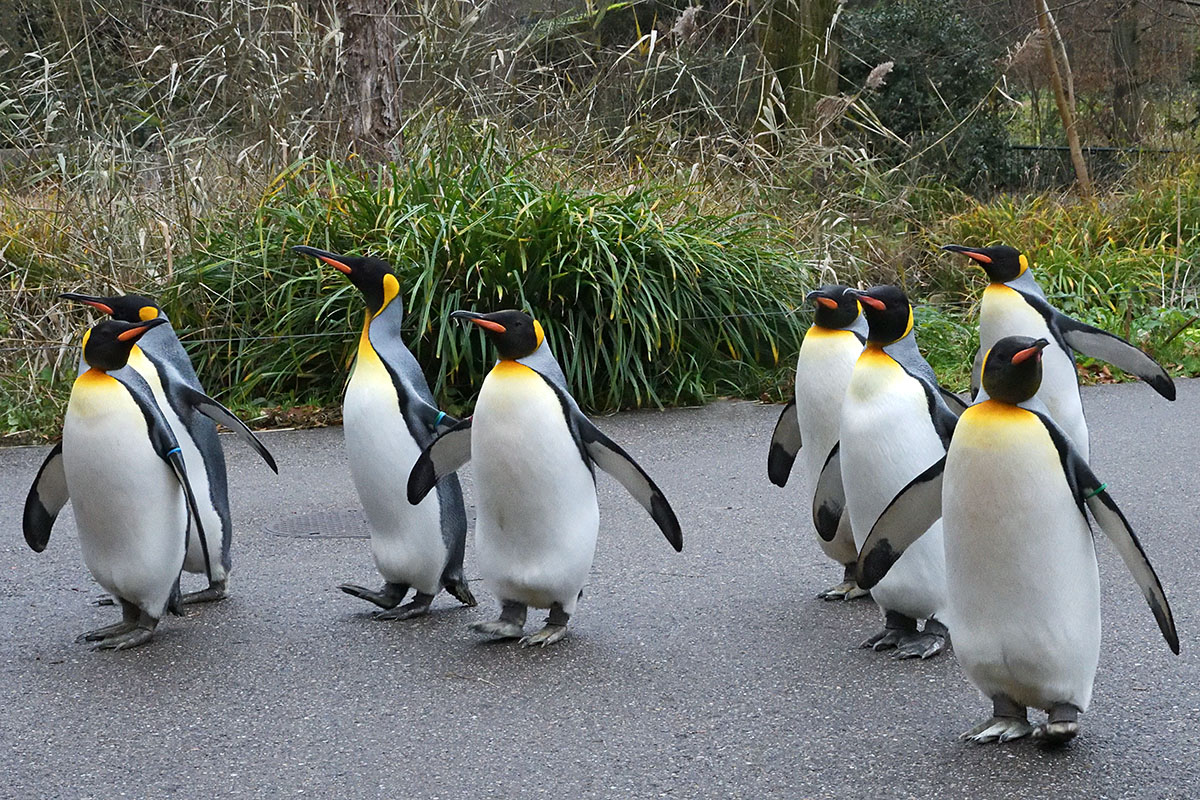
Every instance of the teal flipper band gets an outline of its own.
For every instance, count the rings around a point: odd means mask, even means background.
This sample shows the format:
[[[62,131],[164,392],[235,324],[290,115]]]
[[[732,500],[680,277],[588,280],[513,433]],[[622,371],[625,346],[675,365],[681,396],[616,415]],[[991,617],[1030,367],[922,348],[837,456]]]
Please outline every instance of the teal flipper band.
[[[1090,499],[1096,496],[1102,492],[1106,491],[1107,487],[1107,483],[1103,483],[1099,485],[1099,486],[1092,490],[1084,493],[1084,499]]]
[[[440,425],[443,419],[447,416],[445,412],[440,411],[435,421],[435,428]]]

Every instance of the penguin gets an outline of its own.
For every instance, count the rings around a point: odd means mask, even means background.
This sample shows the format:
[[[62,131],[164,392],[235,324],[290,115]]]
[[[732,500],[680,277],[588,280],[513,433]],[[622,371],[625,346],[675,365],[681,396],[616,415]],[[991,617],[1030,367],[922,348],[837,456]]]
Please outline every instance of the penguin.
[[[436,431],[449,428],[459,421],[439,410],[420,366],[402,340],[403,305],[398,277],[387,263],[374,257],[347,256],[299,245],[292,250],[316,258],[344,274],[363,296],[367,311],[351,374],[343,398],[343,430],[353,481],[367,520],[372,557],[385,582],[378,592],[349,582],[338,586],[343,592],[370,602],[382,609],[375,618],[398,621],[427,614],[435,596],[443,589],[469,608],[477,604],[462,570],[467,526],[462,491],[456,476],[439,484],[436,497],[411,506],[395,483],[406,478],[423,449],[433,441]],[[401,605],[411,587],[415,595],[408,604]]]
[[[74,514],[84,561],[94,578],[122,607],[122,621],[81,635],[76,641],[96,642],[99,649],[128,649],[148,642],[168,606],[178,612],[179,580],[185,556],[189,523],[199,512],[180,448],[147,383],[137,371],[124,368],[138,337],[167,321],[155,318],[144,322],[102,321],[84,335],[83,356],[89,367],[73,384],[64,421],[62,440],[42,466],[26,501],[23,524],[26,540],[36,550],[45,549],[57,512],[69,497]],[[208,551],[202,523],[197,527],[202,549]]]
[[[861,547],[881,511],[902,487],[944,455],[957,418],[940,390],[933,371],[918,350],[913,329],[912,307],[904,293],[895,286],[878,286],[857,294],[869,326],[867,344],[854,366],[842,406],[839,441],[826,459],[814,498],[814,521],[820,534],[827,537],[837,530],[843,510],[848,513],[856,547]],[[946,604],[945,565],[940,521],[935,521],[920,542],[891,573],[871,590],[872,596],[884,613],[885,628],[860,645],[877,651],[895,648],[897,658],[930,658],[944,650],[947,628],[939,617]],[[922,633],[916,627],[919,619],[927,620]]]
[[[808,506],[826,455],[838,439],[842,401],[855,363],[862,351],[867,336],[867,324],[856,296],[847,286],[829,285],[810,292],[805,299],[815,307],[813,323],[804,336],[797,361],[794,398],[782,410],[772,436],[768,458],[768,476],[775,485],[785,487],[798,454],[802,456],[802,473],[808,492]],[[824,600],[851,599],[865,596],[869,593],[858,588],[854,580],[857,555],[848,515],[844,514],[832,540],[817,537],[824,554],[844,567],[842,582],[819,593],[817,597]]]
[[[961,736],[974,743],[1003,742],[1031,735],[1052,743],[1068,742],[1079,732],[1078,716],[1089,708],[1101,641],[1098,567],[1086,507],[1113,543],[1134,576],[1172,652],[1179,654],[1179,642],[1172,614],[1160,581],[1124,515],[1066,433],[1054,422],[1037,395],[1042,376],[1042,355],[1054,345],[1049,339],[1015,336],[1001,338],[984,356],[980,376],[985,393],[959,419],[946,456],[916,478],[892,500],[863,545],[858,565],[860,585],[873,586],[922,536],[937,515],[943,518],[949,612],[956,656],[972,682],[993,702],[993,715]],[[1028,723],[1027,707],[1046,710],[1048,720],[1035,728]]]
[[[565,377],[550,349],[541,324],[523,311],[508,310],[487,314],[456,310],[449,316],[480,326],[495,345],[500,359],[483,381],[473,415],[441,435],[421,454],[408,480],[408,500],[416,504],[445,476],[473,460],[477,498],[476,543],[481,571],[503,606],[498,620],[475,624],[475,630],[497,639],[520,638],[522,646],[549,645],[563,639],[592,565],[599,524],[594,465],[611,474],[647,510],[676,552],[683,548],[682,532],[675,514],[657,485],[623,449],[608,438],[584,415],[566,387]],[[550,609],[545,627],[530,636],[523,636],[528,606]]]
[[[1078,386],[1074,352],[1107,362],[1139,377],[1167,400],[1175,400],[1176,392],[1172,379],[1158,363],[1139,349],[1119,337],[1066,316],[1049,304],[1033,276],[1027,256],[1008,246],[974,248],[951,244],[941,247],[945,251],[963,254],[980,264],[990,280],[981,300],[979,325],[980,343],[972,374],[973,396],[978,390],[983,355],[1001,338],[1012,335],[1025,335],[1050,341],[1042,359],[1044,376],[1039,395],[1055,421],[1070,437],[1086,462],[1089,455],[1089,437]]]
[[[209,586],[202,590],[183,594],[181,602],[185,604],[219,601],[225,597],[231,568],[232,520],[228,497],[228,483],[225,459],[215,423],[219,422],[235,432],[255,450],[277,475],[278,468],[272,456],[244,423],[223,406],[206,395],[188,356],[166,316],[153,298],[136,294],[108,297],[99,297],[75,293],[63,293],[60,298],[89,305],[116,320],[133,323],[163,318],[164,324],[157,325],[140,338],[130,352],[128,366],[139,373],[150,386],[158,405],[177,438],[197,497],[199,512],[190,527],[184,571],[207,576]],[[219,547],[206,561],[200,544],[198,530],[200,523]],[[88,365],[81,360],[80,373],[86,371]]]

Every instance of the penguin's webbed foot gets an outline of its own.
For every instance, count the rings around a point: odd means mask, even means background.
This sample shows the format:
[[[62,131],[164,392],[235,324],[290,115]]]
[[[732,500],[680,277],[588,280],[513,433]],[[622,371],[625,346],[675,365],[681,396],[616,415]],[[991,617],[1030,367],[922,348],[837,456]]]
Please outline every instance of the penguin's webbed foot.
[[[552,603],[545,627],[535,633],[521,639],[520,646],[526,647],[539,645],[543,648],[560,640],[565,637],[570,615],[564,611],[561,603]]]
[[[959,739],[977,744],[996,742],[1002,743],[1029,736],[1033,730],[1028,722],[1026,708],[1005,694],[1001,693],[993,696],[993,716],[961,735]]]
[[[885,628],[860,644],[860,648],[878,651],[896,648],[901,641],[917,633],[917,621],[913,618],[892,610],[885,610]]]
[[[474,623],[472,629],[496,639],[508,639],[522,637],[527,614],[527,606],[521,602],[502,600],[502,609],[500,617],[494,621]]]
[[[111,636],[103,639],[96,645],[95,649],[108,650],[120,650],[133,648],[148,643],[153,637],[154,627],[144,627],[139,624],[125,633],[115,636]]]
[[[845,581],[818,593],[817,598],[828,601],[841,600],[851,600],[870,595],[869,591],[858,588],[856,581]]]
[[[213,581],[207,589],[183,594],[179,601],[184,605],[189,604],[216,602],[227,598],[226,581]]]
[[[1029,736],[1034,730],[1027,720],[1010,717],[993,716],[960,736],[961,740],[977,744],[994,743],[1002,743]]]
[[[926,621],[923,633],[918,634],[914,632],[904,637],[896,646],[896,652],[894,657],[901,660],[914,658],[927,659],[937,655],[944,650],[948,631],[946,627],[935,619],[931,618]]]
[[[434,599],[434,595],[417,592],[412,601],[407,604],[388,610],[375,613],[375,619],[392,621],[409,619],[427,614]]]
[[[1051,709],[1047,721],[1033,729],[1032,736],[1041,742],[1050,745],[1060,745],[1064,744],[1077,736],[1079,731],[1078,719],[1079,709],[1071,704],[1066,703],[1056,705]]]
[[[76,643],[92,642],[104,640],[109,637],[123,634],[134,628],[137,623],[126,620],[121,622],[99,628],[79,635],[75,640]]]
[[[348,594],[370,602],[385,610],[390,610],[401,604],[408,590],[408,586],[396,583],[386,583],[380,591],[374,591],[359,585],[347,583],[339,585],[339,589]]]
[[[547,623],[544,627],[535,633],[524,637],[520,641],[521,647],[540,646],[545,647],[559,641],[564,638],[567,632],[567,626]]]

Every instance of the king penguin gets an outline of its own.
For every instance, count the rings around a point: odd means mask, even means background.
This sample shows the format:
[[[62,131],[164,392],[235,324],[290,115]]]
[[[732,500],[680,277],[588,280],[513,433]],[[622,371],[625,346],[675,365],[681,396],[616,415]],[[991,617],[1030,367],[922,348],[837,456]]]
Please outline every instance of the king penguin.
[[[843,509],[848,512],[856,546],[861,547],[880,513],[901,488],[944,455],[957,418],[944,397],[933,371],[918,350],[913,331],[913,311],[905,294],[895,286],[880,286],[857,294],[870,327],[866,346],[855,363],[842,408],[839,444],[831,451],[820,476],[814,501],[814,519],[819,531],[836,531]],[[933,522],[926,536],[871,593],[884,613],[884,629],[862,643],[862,647],[880,650],[895,648],[897,658],[929,658],[943,651],[947,629],[938,618],[946,603],[945,568],[940,520]],[[923,633],[916,630],[919,619],[926,619]]]
[[[56,514],[70,497],[84,561],[96,581],[120,602],[123,621],[81,635],[77,641],[95,641],[100,649],[125,649],[147,643],[169,604],[176,611],[190,518],[197,514],[195,499],[178,443],[149,386],[137,371],[124,368],[138,337],[166,321],[155,319],[134,323],[106,319],[84,334],[82,354],[89,367],[74,383],[64,419],[63,438],[39,472],[26,503],[23,523],[26,539],[35,550],[45,549]],[[202,525],[197,527],[202,549],[207,553],[207,544]]]
[[[206,574],[209,584],[204,590],[183,594],[181,603],[216,602],[226,596],[228,579],[232,568],[231,549],[233,527],[228,497],[228,482],[224,452],[214,423],[219,422],[234,431],[256,451],[275,473],[278,468],[269,452],[241,420],[206,395],[189,358],[168,319],[153,298],[135,294],[101,297],[65,292],[59,297],[88,305],[119,321],[135,323],[158,319],[164,320],[140,338],[129,354],[128,366],[137,371],[151,388],[158,405],[179,443],[200,512],[190,525],[184,571],[196,574]],[[203,526],[213,544],[220,547],[206,560],[199,539],[198,524]],[[81,361],[80,373],[87,370],[87,364]]]
[[[805,299],[815,306],[814,321],[804,336],[797,361],[794,399],[783,408],[773,433],[768,458],[768,476],[776,486],[785,487],[797,456],[801,455],[801,473],[807,493],[805,508],[810,508],[816,481],[829,451],[838,440],[842,402],[855,364],[866,340],[867,324],[856,296],[847,286],[829,285],[809,293]],[[855,584],[856,549],[848,515],[844,513],[831,541],[818,535],[818,542],[826,555],[844,567],[842,582],[818,594],[819,598],[829,600],[858,598],[869,594]]]
[[[1089,455],[1089,438],[1079,391],[1074,352],[1102,360],[1131,373],[1147,383],[1166,399],[1174,401],[1176,393],[1173,381],[1156,361],[1121,338],[1066,316],[1050,305],[1033,276],[1026,256],[1010,246],[975,248],[946,244],[941,249],[965,255],[982,266],[990,281],[981,301],[979,326],[980,344],[972,375],[972,388],[978,390],[983,355],[1002,337],[1017,335],[1044,338],[1050,343],[1043,354],[1043,378],[1039,395],[1055,421],[1070,437],[1086,462]]]
[[[1003,337],[984,355],[981,378],[987,397],[976,401],[959,419],[946,456],[912,481],[890,503],[863,546],[859,564],[861,584],[871,587],[914,544],[940,513],[943,517],[950,618],[956,656],[970,679],[993,704],[993,715],[961,737],[977,743],[1008,741],[1032,734],[1054,744],[1067,741],[1078,733],[1078,715],[1088,708],[1100,652],[1101,626],[1097,561],[1085,505],[1112,542],[1133,574],[1172,652],[1179,654],[1178,636],[1164,591],[1129,523],[1080,453],[1036,396],[1042,376],[1042,353],[1052,345],[1048,338]],[[1047,721],[1033,729],[1027,720],[1027,706],[1047,711]]]
[[[411,506],[395,482],[404,480],[439,428],[447,429],[458,421],[438,410],[422,369],[402,340],[403,304],[400,298],[400,283],[390,266],[378,258],[341,255],[300,245],[294,251],[317,258],[345,275],[364,297],[367,313],[343,401],[343,426],[352,477],[368,523],[372,556],[386,584],[377,592],[355,584],[341,584],[341,590],[385,609],[376,615],[377,619],[398,620],[424,615],[442,588],[466,606],[477,605],[463,573],[466,521],[462,492],[456,476],[440,483],[436,496]],[[400,606],[410,588],[415,592],[411,603]]]
[[[473,415],[440,436],[422,454],[408,479],[409,502],[418,503],[441,478],[473,460],[477,498],[476,543],[481,570],[503,606],[498,620],[476,624],[476,630],[496,638],[522,638],[528,607],[549,608],[549,618],[542,630],[521,639],[521,644],[547,646],[563,638],[593,561],[599,521],[593,465],[597,465],[618,480],[649,513],[674,549],[682,550],[682,534],[676,516],[660,490],[639,465],[588,420],[566,388],[565,378],[546,341],[542,325],[526,313],[511,310],[485,314],[455,310],[450,318],[467,320],[485,330],[501,357],[483,381]]]

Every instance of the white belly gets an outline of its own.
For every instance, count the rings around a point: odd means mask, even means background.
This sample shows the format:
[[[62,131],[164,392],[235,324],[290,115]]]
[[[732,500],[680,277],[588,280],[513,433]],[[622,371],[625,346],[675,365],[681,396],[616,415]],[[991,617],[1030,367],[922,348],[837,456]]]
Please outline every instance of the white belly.
[[[948,455],[943,488],[943,507],[951,625],[955,654],[970,678],[986,696],[1005,693],[1023,705],[1044,709],[1066,701],[1087,710],[1099,656],[1100,626],[1098,570],[1091,533],[1070,492],[1054,446],[1041,423],[1028,414],[1025,420],[1006,423],[972,409],[960,422]]]
[[[801,509],[805,527],[810,527],[812,501],[818,476],[831,449],[838,440],[843,399],[856,361],[863,347],[859,339],[851,332],[810,328],[802,343],[798,359],[795,384],[796,407],[801,435],[802,447],[797,461],[803,493]],[[835,538],[831,543],[815,536],[826,555],[842,564],[852,563],[857,555],[849,524],[841,525]]]
[[[922,386],[885,355],[864,355],[856,368],[846,395],[841,422],[841,461],[846,500],[856,545],[860,548],[883,510],[912,479],[938,461],[945,451],[929,417],[928,403]],[[883,609],[897,611],[914,618],[928,618],[944,608],[946,596],[942,527],[940,519],[906,551],[872,592],[872,596]]]
[[[593,560],[599,521],[594,479],[571,436],[559,398],[540,376],[520,365],[507,366],[503,361],[485,378],[475,410],[472,431],[472,457],[477,495],[476,543],[480,569],[500,599],[513,600],[544,609],[559,602],[567,613],[573,613],[578,595],[585,583]]]
[[[1044,403],[1052,418],[1072,440],[1086,462],[1089,456],[1089,437],[1078,386],[1078,379],[1074,362],[1070,354],[1062,350],[1050,332],[1043,317],[1016,292],[1006,287],[989,285],[981,304],[979,328],[981,349],[985,352],[1002,338],[1016,335],[1047,339],[1052,343],[1043,352],[1043,379],[1037,395]]]
[[[62,431],[64,468],[84,561],[97,582],[110,593],[136,605],[155,618],[161,617],[182,567],[185,545],[187,514],[183,493],[170,467],[154,454],[142,413],[125,389],[110,378],[91,378],[87,373],[75,382]]]
[[[421,451],[400,413],[394,387],[382,364],[373,353],[366,359],[361,352],[343,401],[344,433],[352,477],[366,517],[371,536],[371,551],[378,570],[388,582],[406,584],[425,594],[438,593],[448,554],[442,535],[438,492],[432,491],[415,507],[408,502],[404,488],[408,476]]]
[[[183,457],[189,483],[192,488],[205,534],[213,581],[226,581],[227,572],[222,562],[222,547],[224,532],[223,521],[213,502],[205,461],[184,424],[168,401],[159,376],[152,363],[136,347],[131,354],[130,365],[146,380],[167,423],[175,435]],[[191,573],[206,574],[205,555],[194,519],[189,525],[184,570]]]

